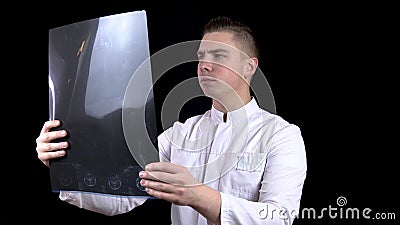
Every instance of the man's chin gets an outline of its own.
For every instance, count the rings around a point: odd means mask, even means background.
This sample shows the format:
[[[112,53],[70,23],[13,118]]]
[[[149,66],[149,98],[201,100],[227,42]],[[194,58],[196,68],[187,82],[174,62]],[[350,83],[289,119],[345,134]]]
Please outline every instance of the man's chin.
[[[221,93],[219,93],[218,89],[214,87],[210,87],[209,85],[201,85],[201,87],[205,96],[215,99],[220,99],[221,97]]]

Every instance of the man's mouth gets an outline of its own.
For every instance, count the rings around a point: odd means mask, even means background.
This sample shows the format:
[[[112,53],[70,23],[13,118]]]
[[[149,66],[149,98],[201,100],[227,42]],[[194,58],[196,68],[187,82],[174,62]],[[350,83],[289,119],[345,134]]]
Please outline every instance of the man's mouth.
[[[208,77],[200,77],[200,82],[214,82],[218,80],[216,78]]]

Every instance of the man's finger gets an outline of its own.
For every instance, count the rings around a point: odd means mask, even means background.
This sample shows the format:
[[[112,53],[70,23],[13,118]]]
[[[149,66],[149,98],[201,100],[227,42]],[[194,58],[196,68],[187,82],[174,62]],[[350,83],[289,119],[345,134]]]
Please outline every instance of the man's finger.
[[[179,172],[179,169],[180,167],[174,164],[167,162],[158,162],[154,163],[151,163],[147,165],[146,164],[145,170],[148,171],[159,171],[169,173],[175,173]]]
[[[60,121],[58,120],[49,120],[48,122],[47,120],[42,128],[41,133],[42,134],[46,132],[50,131],[51,128],[55,127],[60,125]]]
[[[171,193],[177,188],[167,183],[157,181],[147,180],[141,180],[140,184],[143,186],[147,187],[145,188],[150,188],[156,190],[168,193]]]
[[[162,182],[171,184],[176,185],[176,180],[174,175],[170,173],[163,172],[157,171],[142,171],[139,175],[141,178],[149,180],[160,181]]]

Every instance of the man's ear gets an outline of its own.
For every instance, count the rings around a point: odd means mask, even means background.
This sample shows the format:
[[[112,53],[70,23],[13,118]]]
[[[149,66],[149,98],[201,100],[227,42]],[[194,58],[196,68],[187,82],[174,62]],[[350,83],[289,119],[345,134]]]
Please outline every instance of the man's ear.
[[[258,58],[249,58],[247,61],[247,62],[244,75],[245,78],[251,80],[252,77],[256,71],[256,70],[258,66]]]

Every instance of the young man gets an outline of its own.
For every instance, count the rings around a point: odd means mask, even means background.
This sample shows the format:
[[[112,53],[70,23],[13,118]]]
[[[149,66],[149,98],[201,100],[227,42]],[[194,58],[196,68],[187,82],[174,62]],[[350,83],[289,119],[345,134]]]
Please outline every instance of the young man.
[[[258,49],[251,30],[247,26],[225,17],[218,17],[207,24],[197,53],[199,60],[197,73],[200,85],[205,94],[212,99],[212,108],[203,114],[190,118],[183,123],[176,122],[172,127],[164,131],[158,138],[160,162],[148,164],[144,171],[140,171],[141,185],[145,186],[148,194],[172,202],[171,215],[172,224],[292,224],[299,211],[301,195],[307,169],[305,148],[300,130],[297,126],[289,123],[283,119],[260,108],[250,93],[250,81],[258,66]],[[60,199],[76,206],[107,215],[114,215],[128,212],[143,203],[146,199],[109,196],[61,191]],[[65,136],[67,131],[49,131],[60,125],[59,121],[46,121],[37,140],[37,149],[38,157],[44,164],[49,165],[49,160],[64,156],[68,142],[55,143],[51,141]]]

